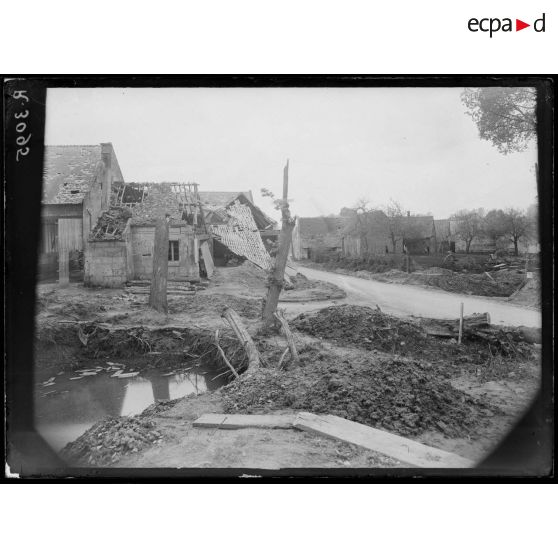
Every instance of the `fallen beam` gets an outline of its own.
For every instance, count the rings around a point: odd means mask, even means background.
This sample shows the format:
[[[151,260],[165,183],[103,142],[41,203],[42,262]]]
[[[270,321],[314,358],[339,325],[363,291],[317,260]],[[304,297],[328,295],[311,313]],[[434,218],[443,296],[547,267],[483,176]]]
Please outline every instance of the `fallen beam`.
[[[225,429],[258,428],[279,428],[286,429],[293,428],[293,424],[295,419],[295,415],[262,415],[204,414],[192,423],[194,427]]]
[[[430,468],[469,468],[474,467],[474,463],[466,458],[396,435],[335,416],[331,415],[319,416],[311,413],[301,412],[297,416],[294,422],[294,427],[301,430],[321,434],[331,438],[358,445],[367,449],[372,450],[398,460],[413,467]]]

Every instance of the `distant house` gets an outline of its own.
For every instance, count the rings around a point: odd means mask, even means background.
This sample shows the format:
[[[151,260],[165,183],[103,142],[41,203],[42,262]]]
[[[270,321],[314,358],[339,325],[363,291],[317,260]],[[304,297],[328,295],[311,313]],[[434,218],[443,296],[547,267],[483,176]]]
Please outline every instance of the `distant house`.
[[[372,210],[362,214],[358,214],[356,210],[352,210],[344,208],[342,212],[345,222],[343,234],[343,253],[350,256],[377,255],[382,255],[391,250],[391,242],[389,222],[388,218],[384,212],[380,210]]]
[[[434,251],[440,253],[446,253],[449,251],[455,251],[456,247],[455,236],[452,232],[452,229],[450,219],[434,219],[435,235],[435,247]]]
[[[292,254],[295,260],[310,259],[315,254],[319,252],[338,252],[342,250],[343,242],[343,231],[345,224],[345,220],[340,217],[297,217],[295,226],[292,237]]]
[[[436,248],[436,230],[433,216],[412,216],[408,213],[403,219],[402,223],[403,235],[403,246],[405,246],[409,254],[422,254],[434,252]]]
[[[111,191],[123,183],[123,177],[111,142],[97,145],[71,145],[45,146],[44,157],[43,187],[41,223],[41,237],[39,253],[39,277],[44,279],[48,278],[57,279],[63,284],[69,282],[70,270],[80,278],[80,255],[84,247],[84,242],[101,213],[109,207]]]

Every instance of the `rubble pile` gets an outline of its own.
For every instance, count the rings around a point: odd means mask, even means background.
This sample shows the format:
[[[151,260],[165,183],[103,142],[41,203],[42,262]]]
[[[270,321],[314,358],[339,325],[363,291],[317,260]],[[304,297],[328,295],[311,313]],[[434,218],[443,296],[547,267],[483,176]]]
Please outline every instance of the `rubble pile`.
[[[233,413],[261,413],[269,410],[289,408],[317,413],[332,414],[375,427],[386,429],[405,436],[414,436],[428,430],[437,430],[451,437],[473,435],[477,426],[498,411],[481,399],[473,397],[453,387],[440,373],[440,369],[427,362],[397,356],[377,355],[372,358],[362,355],[341,359],[325,351],[311,348],[303,352],[300,367],[280,371],[269,368],[243,374],[239,380],[223,387],[225,411]]]
[[[122,240],[124,231],[128,221],[132,215],[129,209],[122,207],[114,207],[102,214],[99,218],[94,228],[89,235],[89,241],[108,240]]]
[[[115,463],[124,455],[131,452],[137,452],[149,446],[157,443],[162,438],[162,434],[155,426],[155,422],[146,418],[122,417],[118,418],[109,418],[99,422],[74,441],[65,446],[61,453],[62,457],[73,465],[104,466]]]

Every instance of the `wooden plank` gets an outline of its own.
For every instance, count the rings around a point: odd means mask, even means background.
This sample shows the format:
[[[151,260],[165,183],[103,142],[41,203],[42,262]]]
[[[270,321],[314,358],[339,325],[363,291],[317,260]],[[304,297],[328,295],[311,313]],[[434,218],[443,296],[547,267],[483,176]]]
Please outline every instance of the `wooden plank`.
[[[338,417],[331,415],[324,415],[320,416],[310,413],[302,412],[297,415],[293,427],[306,431],[320,434],[360,446],[386,455],[414,467],[437,468],[469,468],[474,466],[473,462],[465,458],[436,448],[430,447],[415,441]]]
[[[212,276],[214,272],[214,263],[210,251],[209,246],[207,241],[203,241],[200,248],[201,250],[208,278]]]
[[[258,428],[282,428],[284,429],[293,428],[293,423],[295,419],[295,415],[252,415],[214,414],[204,414],[193,423],[194,427],[214,428],[225,429]]]

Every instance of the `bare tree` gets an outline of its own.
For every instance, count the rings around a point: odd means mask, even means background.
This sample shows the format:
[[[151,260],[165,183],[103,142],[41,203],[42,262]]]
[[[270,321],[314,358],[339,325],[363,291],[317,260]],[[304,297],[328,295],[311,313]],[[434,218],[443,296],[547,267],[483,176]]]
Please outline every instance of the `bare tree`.
[[[460,210],[454,214],[451,218],[456,221],[456,236],[465,242],[466,246],[466,253],[469,253],[471,244],[474,239],[482,235],[482,210]]]
[[[536,137],[536,92],[535,88],[515,87],[486,87],[484,88],[466,88],[461,96],[463,102],[468,109],[467,113],[472,117],[478,128],[481,139],[490,141],[501,152],[505,154],[512,152],[525,150],[531,140]]]
[[[499,241],[506,235],[506,225],[504,212],[500,209],[495,209],[490,211],[484,216],[482,224],[482,230],[485,237],[489,239],[497,246]]]
[[[400,203],[392,199],[391,199],[385,210],[388,219],[389,229],[389,234],[392,245],[392,249],[395,254],[396,251],[397,243],[403,239],[404,229],[404,212]]]
[[[525,212],[517,209],[508,209],[504,212],[505,224],[505,232],[514,245],[514,253],[516,256],[519,254],[518,245],[520,239],[528,237],[531,231],[530,223]]]

